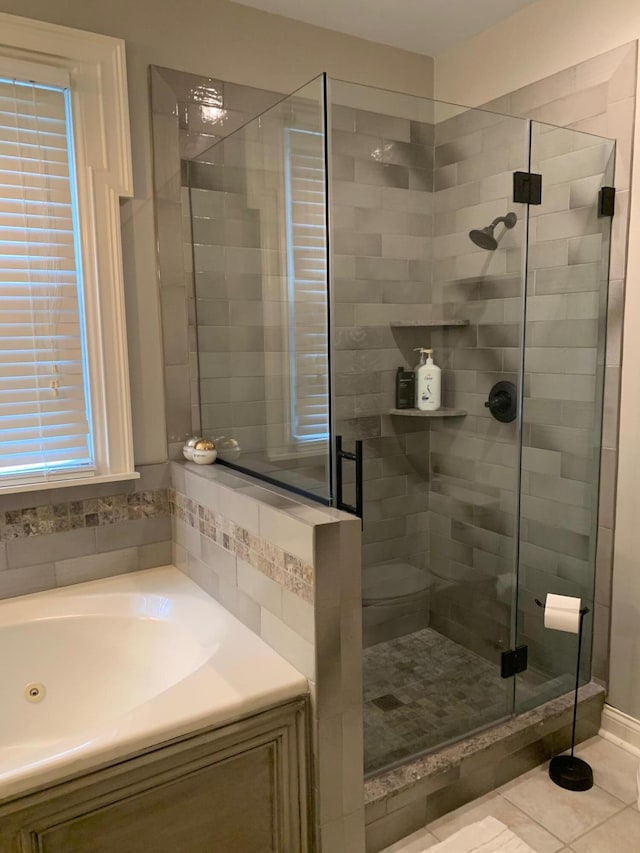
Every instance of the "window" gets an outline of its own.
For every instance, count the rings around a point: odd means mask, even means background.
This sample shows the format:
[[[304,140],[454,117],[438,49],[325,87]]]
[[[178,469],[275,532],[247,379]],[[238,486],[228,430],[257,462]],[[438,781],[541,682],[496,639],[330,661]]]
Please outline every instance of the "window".
[[[287,270],[289,317],[288,330],[290,422],[293,442],[311,445],[316,442],[326,442],[329,436],[328,337],[327,324],[327,283],[326,198],[323,136],[320,132],[285,128],[285,178],[287,229]]]
[[[0,493],[136,477],[133,465],[120,250],[118,196],[132,194],[123,44],[118,40],[0,14],[4,45],[11,45],[11,57],[0,56]]]
[[[76,473],[95,470],[86,355],[86,333],[82,303],[82,275],[79,261],[77,201],[75,191],[72,124],[68,88],[0,78],[0,477],[29,478],[35,473],[46,475],[56,471]]]

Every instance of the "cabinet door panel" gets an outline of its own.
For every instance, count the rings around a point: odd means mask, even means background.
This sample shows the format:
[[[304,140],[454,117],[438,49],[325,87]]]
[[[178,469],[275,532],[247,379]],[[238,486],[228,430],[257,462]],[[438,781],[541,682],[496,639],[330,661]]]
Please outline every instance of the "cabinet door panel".
[[[280,818],[281,808],[277,787],[277,748],[272,742],[256,748],[127,799],[32,835],[34,849],[47,853],[173,853],[278,853],[282,850]]]

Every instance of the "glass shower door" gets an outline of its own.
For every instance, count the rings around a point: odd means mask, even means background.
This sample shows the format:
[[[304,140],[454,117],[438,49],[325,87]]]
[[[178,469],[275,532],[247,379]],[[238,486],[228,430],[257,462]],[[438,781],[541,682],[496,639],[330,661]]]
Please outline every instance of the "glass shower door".
[[[325,81],[322,75],[199,155],[189,163],[199,387],[202,433],[216,441],[219,460],[243,471],[329,503],[331,499],[328,296],[327,277],[327,207],[325,145]]]
[[[467,413],[461,418],[434,418],[429,424],[430,483],[429,488],[429,571],[432,579],[429,629],[448,642],[451,664],[444,680],[443,699],[449,711],[443,739],[455,740],[514,714],[514,678],[502,676],[510,651],[515,648],[515,614],[517,587],[518,512],[520,487],[519,454],[522,429],[518,400],[522,385],[522,357],[526,251],[529,205],[514,201],[514,173],[529,170],[529,123],[519,118],[435,104],[435,145],[432,303],[435,317],[464,322],[462,328],[445,323],[432,330],[430,339],[443,369],[446,405]]]
[[[527,206],[513,203],[513,172],[529,168],[529,124],[521,119],[450,106],[411,96],[330,80],[331,157],[330,161],[332,308],[335,430],[350,451],[356,439],[363,441],[363,576],[365,768],[369,774],[487,726],[513,713],[514,681],[501,678],[501,653],[513,647],[518,501],[520,421],[496,420],[485,405],[496,383],[520,384]],[[431,347],[442,372],[442,410],[428,414],[395,408],[396,368],[415,368],[417,347]],[[469,234],[482,231],[495,237],[495,246],[479,245]],[[345,499],[356,499],[352,472],[346,469]]]
[[[531,127],[531,170],[542,176],[542,205],[531,207],[528,258],[524,366],[523,430],[517,623],[517,640],[528,647],[529,668],[517,677],[516,710],[520,712],[574,689],[577,641],[574,634],[544,629],[542,610],[535,603],[536,597],[544,603],[547,592],[578,597],[591,611],[585,619],[582,664],[583,680],[588,680],[591,669],[595,568],[606,347],[606,334],[611,218],[599,214],[600,189],[613,186],[615,147],[614,141],[533,121]],[[614,371],[608,380],[617,381]]]

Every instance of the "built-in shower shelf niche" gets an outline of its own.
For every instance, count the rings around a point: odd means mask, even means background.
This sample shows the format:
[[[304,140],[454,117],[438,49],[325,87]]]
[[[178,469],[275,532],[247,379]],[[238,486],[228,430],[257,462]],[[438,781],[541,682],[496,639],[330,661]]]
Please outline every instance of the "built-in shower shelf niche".
[[[443,327],[461,327],[469,325],[469,320],[461,319],[435,320],[422,321],[418,319],[410,322],[391,322],[390,324],[391,328],[426,328],[430,327],[434,328]]]
[[[419,418],[436,418],[463,417],[467,415],[467,411],[460,409],[442,407],[437,410],[431,411],[423,411],[415,408],[409,409],[398,409],[394,408],[389,411],[389,415],[397,416]]]

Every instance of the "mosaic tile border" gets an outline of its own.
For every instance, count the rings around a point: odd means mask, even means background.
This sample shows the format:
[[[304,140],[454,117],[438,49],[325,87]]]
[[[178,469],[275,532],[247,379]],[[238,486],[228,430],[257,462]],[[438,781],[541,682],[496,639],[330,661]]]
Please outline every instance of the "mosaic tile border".
[[[298,557],[259,537],[221,515],[178,492],[170,488],[169,499],[171,514],[226,550],[234,554],[271,579],[309,603],[314,602],[314,568]]]
[[[0,512],[0,541],[5,541],[67,531],[82,528],[101,527],[125,521],[133,521],[151,517],[168,516],[170,512],[168,488],[71,501]]]

